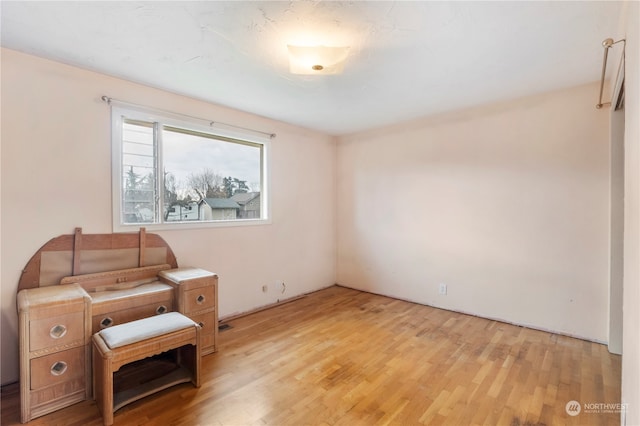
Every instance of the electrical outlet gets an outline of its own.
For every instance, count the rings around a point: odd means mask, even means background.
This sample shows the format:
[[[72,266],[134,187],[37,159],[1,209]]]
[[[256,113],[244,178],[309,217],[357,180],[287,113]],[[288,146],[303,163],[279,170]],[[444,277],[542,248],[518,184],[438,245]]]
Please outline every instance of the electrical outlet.
[[[439,286],[439,295],[447,295],[447,284],[445,283],[440,283]]]
[[[268,293],[268,287],[267,285],[263,285],[262,288],[262,292],[266,293],[267,291]]]

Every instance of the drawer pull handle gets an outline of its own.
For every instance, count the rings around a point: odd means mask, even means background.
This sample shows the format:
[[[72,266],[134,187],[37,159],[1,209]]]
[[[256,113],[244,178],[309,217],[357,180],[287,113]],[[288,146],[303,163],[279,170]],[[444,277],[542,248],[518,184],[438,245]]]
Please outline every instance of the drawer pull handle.
[[[58,361],[51,366],[50,371],[53,376],[59,376],[65,373],[67,369],[67,365],[68,364],[63,361]]]
[[[204,328],[205,324],[204,322],[199,322],[198,325],[202,328]]]
[[[54,326],[50,329],[50,335],[53,339],[57,339],[61,338],[66,334],[67,330],[67,328],[63,325],[59,324]]]
[[[100,323],[101,328],[106,328],[112,325],[113,323],[113,319],[109,317],[106,317],[102,319]]]
[[[201,294],[202,295],[200,295],[196,298],[196,302],[199,304],[202,304],[205,300],[205,296]]]
[[[159,305],[156,310],[156,314],[161,314],[166,313],[168,309],[167,308],[165,305]]]

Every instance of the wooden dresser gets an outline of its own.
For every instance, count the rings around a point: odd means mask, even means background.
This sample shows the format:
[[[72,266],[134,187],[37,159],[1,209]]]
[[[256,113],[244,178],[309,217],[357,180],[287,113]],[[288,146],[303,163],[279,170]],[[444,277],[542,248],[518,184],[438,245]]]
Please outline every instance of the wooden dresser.
[[[32,419],[92,397],[91,336],[103,328],[176,310],[189,317],[201,326],[202,355],[217,351],[218,321],[218,278],[216,274],[199,268],[178,267],[175,257],[167,244],[157,235],[145,233],[143,228],[139,234],[82,234],[79,228],[74,235],[65,235],[52,239],[35,254],[25,268],[19,285],[17,302],[19,315],[20,348],[21,421],[25,423]]]

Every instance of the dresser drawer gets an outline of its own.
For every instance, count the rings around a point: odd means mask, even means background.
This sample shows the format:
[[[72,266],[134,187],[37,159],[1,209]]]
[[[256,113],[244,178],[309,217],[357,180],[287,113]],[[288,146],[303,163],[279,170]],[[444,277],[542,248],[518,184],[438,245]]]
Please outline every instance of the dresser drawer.
[[[103,291],[90,293],[92,301],[92,316],[102,315],[107,313],[134,309],[140,306],[145,306],[155,304],[167,304],[167,301],[172,301],[175,293],[172,285],[155,282],[121,290]]]
[[[30,362],[31,374],[31,389],[35,390],[84,377],[85,373],[85,346],[71,349],[32,359]]]
[[[29,349],[31,352],[51,347],[60,346],[64,347],[73,343],[81,346],[84,342],[84,312],[74,312],[68,314],[33,320],[29,320]]]
[[[209,312],[205,314],[195,315],[190,317],[193,321],[197,323],[202,327],[202,331],[200,334],[200,343],[204,349],[205,348],[214,344],[214,334],[218,325],[218,318],[215,312]]]
[[[94,315],[92,318],[92,333],[96,333],[103,329],[111,326],[128,322],[172,311],[173,309],[171,298],[157,303],[133,307],[129,309],[111,312],[107,312],[100,315]]]
[[[207,310],[215,307],[215,286],[208,286],[189,290],[184,292],[184,298],[183,303],[185,314],[189,315],[191,313]]]

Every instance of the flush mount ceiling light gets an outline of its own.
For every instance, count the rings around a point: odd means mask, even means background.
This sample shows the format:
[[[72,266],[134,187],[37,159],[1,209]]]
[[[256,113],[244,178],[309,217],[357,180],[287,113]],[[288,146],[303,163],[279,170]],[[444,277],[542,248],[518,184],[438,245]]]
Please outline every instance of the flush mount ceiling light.
[[[342,72],[344,67],[344,63],[348,55],[349,47],[306,46],[298,46],[288,45],[290,72],[294,74],[314,75],[319,74],[338,74]]]

